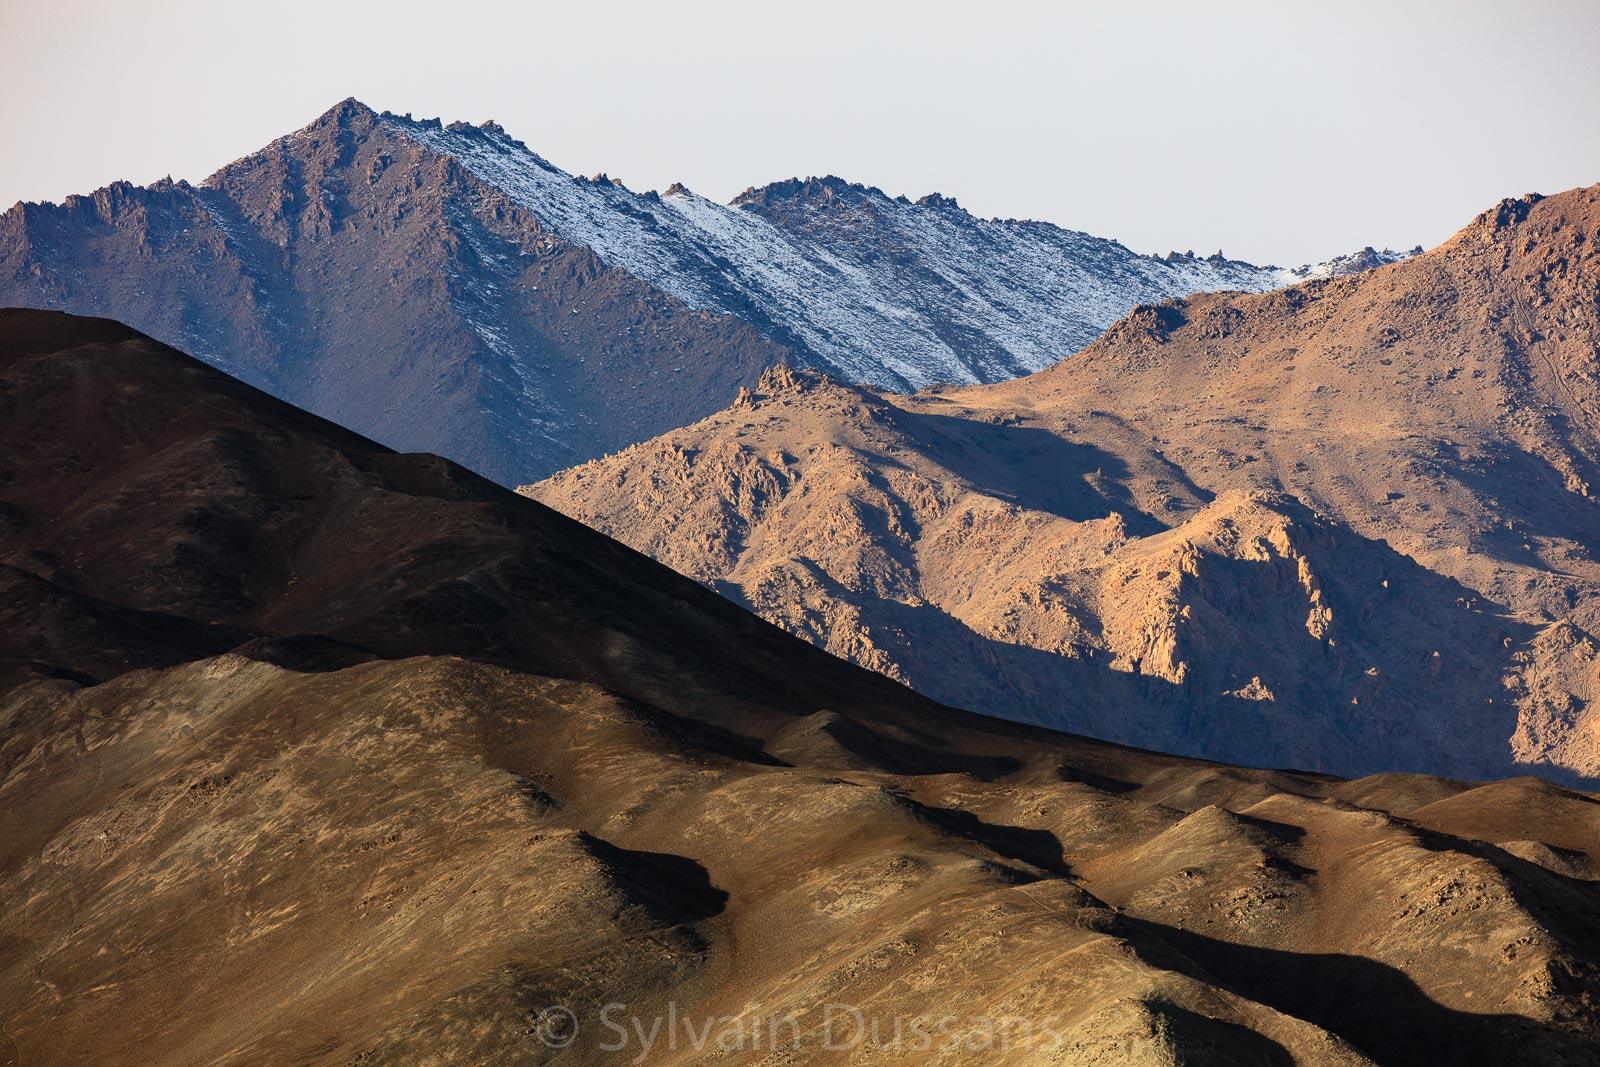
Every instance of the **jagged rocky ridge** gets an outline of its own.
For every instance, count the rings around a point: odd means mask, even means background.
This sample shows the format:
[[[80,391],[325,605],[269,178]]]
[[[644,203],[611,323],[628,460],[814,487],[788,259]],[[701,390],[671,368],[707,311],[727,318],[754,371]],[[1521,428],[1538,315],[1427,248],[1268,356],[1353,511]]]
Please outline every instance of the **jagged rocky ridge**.
[[[195,186],[168,180],[143,189],[123,182],[61,204],[19,204],[0,217],[0,303],[117,317],[310,410],[402,449],[439,452],[507,484],[530,480],[712,413],[776,361],[821,368],[852,381],[906,389],[941,382],[993,382],[1036,370],[1077,350],[1134,304],[1206,289],[1268,289],[1292,280],[1294,274],[1213,257],[1142,257],[1117,244],[1043,223],[979,220],[937,194],[914,203],[833,178],[777,183],[721,206],[680,188],[638,195],[605,178],[574,178],[544,161],[493,123],[475,127],[378,113],[352,100]]]

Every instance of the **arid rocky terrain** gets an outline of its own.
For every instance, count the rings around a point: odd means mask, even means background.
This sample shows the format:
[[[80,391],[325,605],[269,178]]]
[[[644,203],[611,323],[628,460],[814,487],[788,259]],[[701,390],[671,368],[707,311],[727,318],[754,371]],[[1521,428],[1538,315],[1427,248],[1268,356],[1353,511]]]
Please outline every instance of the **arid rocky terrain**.
[[[709,585],[816,644],[950,703],[1119,741],[1221,759],[1356,774],[1385,770],[1497,776],[1523,769],[1579,781],[1600,775],[1600,362],[1600,187],[1502,202],[1430,253],[1355,275],[1260,294],[1218,293],[1140,307],[1080,354],[1036,375],[990,386],[890,395],[779,367],[725,412],[526,488],[525,492]]]
[[[1156,754],[951,710],[807,645],[629,549],[436,457],[393,454],[113,323],[41,312],[0,312],[0,725],[0,1063],[632,1063],[645,1050],[595,1022],[610,1003],[641,1019],[794,1018],[781,1047],[653,1047],[649,1063],[1593,1064],[1600,971],[1600,831],[1595,797],[1528,777],[1487,784],[1407,775],[1342,778],[1239,768]],[[1273,498],[1219,494],[1186,520],[1271,541],[1290,517],[1308,552],[1326,551],[1316,520]],[[934,1047],[893,1046],[888,1020],[928,1016],[949,1021]],[[821,1028],[830,1003],[885,1022],[876,1040]],[[997,1017],[1033,1020],[1047,1045],[996,1044]],[[557,1004],[575,1012],[576,1040],[557,1050],[547,1038]],[[1061,509],[1088,507],[1087,483],[1058,488]],[[1396,569],[1390,579],[1426,590],[1442,579]],[[863,398],[897,420],[937,417]],[[1085,365],[1127,356],[1108,345]]]

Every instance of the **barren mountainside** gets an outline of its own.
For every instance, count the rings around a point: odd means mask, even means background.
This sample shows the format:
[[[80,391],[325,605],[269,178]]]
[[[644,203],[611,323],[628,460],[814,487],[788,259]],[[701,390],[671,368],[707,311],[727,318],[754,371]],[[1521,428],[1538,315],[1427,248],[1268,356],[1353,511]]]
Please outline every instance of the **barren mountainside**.
[[[1600,957],[1596,798],[1529,777],[1487,784],[1395,774],[1357,780],[1237,768],[1124,748],[952,710],[822,653],[597,533],[435,457],[399,455],[284,404],[114,323],[10,310],[0,318],[0,998],[0,1054],[6,1063],[268,1064],[859,1062],[1138,1064],[1592,1064]],[[1340,552],[1338,538],[1283,498],[1220,493],[1186,521],[1263,540],[1262,551]],[[818,394],[858,405],[856,428],[943,418],[848,390]],[[1043,480],[1057,509],[1099,510],[1093,488]],[[771,383],[753,413],[802,403],[795,383]],[[827,1029],[827,1004],[859,1011],[862,1026]],[[961,417],[948,433],[1006,434],[1007,426]],[[1418,596],[1442,579],[1389,570]],[[602,1013],[640,1023],[620,1046]],[[1164,535],[1130,516],[1126,539]],[[550,1028],[567,1006],[578,1030]]]
[[[1559,776],[1600,776],[1600,565],[1593,553],[1600,540],[1600,187],[1501,203],[1440,248],[1402,263],[1264,294],[1211,294],[1139,307],[1076,358],[1006,384],[891,396],[780,368],[726,412],[526,489],[530,494],[672,565],[830,650],[950,702],[1107,738],[1234,761],[1299,766],[1350,774],[1388,769],[1493,776],[1520,766]]]
[[[835,178],[776,183],[721,206],[680,188],[639,195],[606,178],[577,178],[550,165],[496,125],[415,121],[346,100],[309,126],[219,170],[199,186],[166,180],[144,188],[122,183],[56,204],[19,204],[0,216],[0,305],[45,307],[124,320],[274,394],[403,450],[433,450],[507,484],[529,481],[711,414],[774,362],[820,367],[849,380],[910,388],[941,382],[993,382],[1038,369],[1077,350],[1136,303],[1214,288],[1266,289],[1296,275],[1213,257],[1143,257],[1109,241],[1039,223],[980,220],[938,195],[914,203]],[[1301,272],[1357,270],[1395,255],[1370,251]]]

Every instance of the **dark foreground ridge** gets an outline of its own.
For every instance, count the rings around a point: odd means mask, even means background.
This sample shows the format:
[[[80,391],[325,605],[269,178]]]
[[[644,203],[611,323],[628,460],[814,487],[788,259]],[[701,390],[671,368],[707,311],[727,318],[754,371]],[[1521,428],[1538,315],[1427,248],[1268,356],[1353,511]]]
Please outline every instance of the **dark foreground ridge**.
[[[1483,785],[1410,775],[1344,780],[1179,759],[955,712],[812,648],[614,542],[432,456],[396,454],[290,407],[118,325],[51,312],[0,312],[0,1045],[5,1063],[562,1063],[841,1062],[873,1051],[885,1062],[1197,1063],[1594,1063],[1599,932],[1596,799],[1530,777]],[[855,1009],[866,1026],[828,1022],[828,1004]],[[556,1004],[575,1013],[576,1039],[565,1038]]]

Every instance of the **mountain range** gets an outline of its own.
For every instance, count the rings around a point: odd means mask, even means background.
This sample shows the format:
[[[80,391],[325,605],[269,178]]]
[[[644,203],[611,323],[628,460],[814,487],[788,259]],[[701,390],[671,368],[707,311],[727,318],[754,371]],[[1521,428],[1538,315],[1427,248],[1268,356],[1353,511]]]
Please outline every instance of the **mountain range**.
[[[0,303],[116,317],[283,398],[401,450],[442,454],[507,485],[530,481],[712,414],[775,363],[818,369],[842,380],[902,390],[944,383],[992,383],[1041,369],[1081,348],[1135,305],[1205,289],[1268,290],[1305,277],[1359,270],[1403,256],[1370,250],[1294,271],[1258,267],[1216,256],[1141,256],[1115,242],[1037,222],[978,219],[937,193],[913,202],[833,177],[777,182],[718,205],[681,187],[638,194],[603,176],[577,178],[552,166],[492,122],[476,126],[381,113],[348,99],[307,127],[223,168],[199,185],[165,180],[143,188],[123,182],[56,204],[19,204],[0,216]]]
[[[1142,751],[956,711],[811,647],[633,551],[443,459],[394,453],[117,324],[43,311],[0,311],[0,1057],[7,1063],[233,1064],[1049,1062],[1071,1064],[1580,1064],[1594,1061],[1600,983],[1596,798],[1530,777],[1485,784],[1401,774],[1354,779],[1226,766]],[[1266,333],[1291,301],[1342,345],[1330,311],[1373,285],[1404,303],[1402,279],[1448,266],[1424,260],[1289,296],[1214,298],[1141,313],[1085,357],[1083,381],[1183,352],[1232,308],[1266,360],[1284,355]],[[1575,215],[1535,204],[1524,219],[1484,233],[1476,251],[1495,263]],[[1341,542],[1279,499],[1232,503],[1211,522],[1289,510],[1312,554]],[[841,389],[908,427],[946,417],[957,441],[977,415],[938,415]],[[1035,387],[1044,399],[1073,395],[1075,360]],[[771,380],[753,405],[775,418],[789,384]],[[1064,509],[1100,490],[1087,481],[1054,489]],[[1434,580],[1395,569],[1390,582],[1414,591]],[[988,393],[957,393],[943,405],[963,413]],[[1333,594],[1329,636],[1350,633]],[[1553,315],[1569,324],[1572,306],[1552,291]]]
[[[1529,770],[1577,781],[1600,774],[1600,212],[1600,187],[1501,202],[1439,248],[1393,265],[1262,294],[1210,293],[1139,306],[1076,357],[1007,383],[892,395],[806,371],[777,368],[734,405],[704,420],[525,488],[525,492],[673,566],[827,649],[953,704],[1129,743],[1235,762],[1352,774],[1398,771],[1489,777]]]

